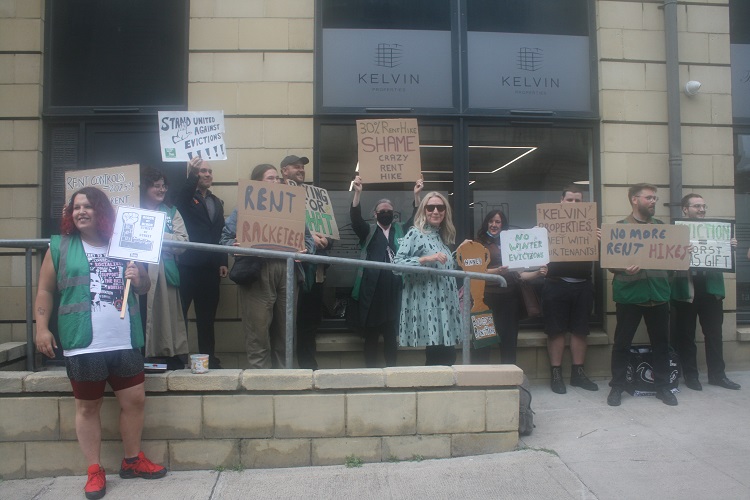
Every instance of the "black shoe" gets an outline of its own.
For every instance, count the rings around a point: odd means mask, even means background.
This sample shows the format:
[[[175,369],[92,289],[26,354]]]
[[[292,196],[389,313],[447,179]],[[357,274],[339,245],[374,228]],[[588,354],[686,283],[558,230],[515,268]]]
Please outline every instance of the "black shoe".
[[[607,398],[607,404],[610,406],[620,406],[621,402],[621,397],[623,389],[616,387],[612,387],[609,394]]]
[[[661,400],[665,404],[671,406],[678,406],[678,401],[675,395],[667,388],[660,388],[662,389],[657,389],[656,394],[656,398]]]
[[[562,376],[561,366],[551,366],[551,380],[550,385],[552,391],[558,394],[566,394],[566,388]]]
[[[709,378],[708,384],[722,387],[728,389],[735,390],[739,390],[742,386],[730,380],[725,376],[713,379]]]
[[[572,386],[579,387],[585,390],[592,391],[598,391],[599,388],[597,384],[592,381],[587,377],[585,373],[582,365],[573,365],[571,373],[570,384]]]
[[[702,385],[697,376],[695,377],[686,377],[684,382],[686,387],[687,387],[695,391],[702,391]]]

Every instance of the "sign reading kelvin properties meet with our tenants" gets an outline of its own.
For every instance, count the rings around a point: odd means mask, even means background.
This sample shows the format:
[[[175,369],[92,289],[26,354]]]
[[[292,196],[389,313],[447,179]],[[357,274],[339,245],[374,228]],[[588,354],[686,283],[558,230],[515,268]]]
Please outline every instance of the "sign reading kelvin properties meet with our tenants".
[[[549,240],[550,262],[593,261],[598,260],[598,253],[599,244],[596,234],[596,203],[550,203],[537,205],[537,224],[547,229]]]
[[[196,156],[211,160],[227,160],[224,138],[225,128],[223,111],[159,111],[158,115],[162,161],[169,162],[185,162]]]
[[[419,179],[421,174],[421,162],[417,119],[402,119],[357,120],[358,157],[359,163],[359,175],[364,183],[412,183]]]
[[[238,181],[238,201],[237,205],[238,215],[236,235],[237,242],[243,247],[296,252],[304,249],[306,192],[304,187],[284,184],[273,184],[261,181],[242,180]]]
[[[734,272],[735,268],[734,253],[731,246],[731,240],[733,236],[733,229],[734,221],[714,219],[690,219],[674,220],[675,225],[684,225],[690,228],[690,242],[692,246],[691,250],[690,263],[690,268],[714,269],[729,272]]]
[[[689,230],[688,226],[681,226],[662,224],[604,224],[602,228],[601,249],[601,268],[608,268],[623,269],[635,265],[643,269],[676,270],[687,270],[690,265],[690,253]]]

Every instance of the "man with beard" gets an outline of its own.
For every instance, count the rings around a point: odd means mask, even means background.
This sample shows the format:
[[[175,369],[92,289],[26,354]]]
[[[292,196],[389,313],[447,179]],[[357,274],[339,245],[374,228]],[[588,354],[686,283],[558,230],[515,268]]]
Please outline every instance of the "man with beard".
[[[613,269],[613,298],[616,304],[616,315],[617,321],[611,358],[611,366],[612,378],[610,382],[611,389],[606,402],[611,406],[619,406],[621,402],[621,395],[625,388],[629,351],[638,326],[643,318],[646,324],[653,355],[653,366],[656,397],[668,405],[675,406],[679,403],[669,388],[669,366],[668,345],[670,285],[667,270],[641,270],[639,266],[633,265],[623,269]],[[663,222],[653,217],[658,199],[656,185],[642,183],[631,186],[627,193],[633,213],[617,223],[626,224],[663,224]]]

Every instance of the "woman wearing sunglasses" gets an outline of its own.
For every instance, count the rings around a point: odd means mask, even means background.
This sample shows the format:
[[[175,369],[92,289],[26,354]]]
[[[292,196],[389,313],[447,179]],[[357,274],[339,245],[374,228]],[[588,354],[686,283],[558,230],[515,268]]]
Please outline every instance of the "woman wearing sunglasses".
[[[461,339],[461,321],[457,286],[454,278],[432,274],[405,274],[400,318],[399,345],[413,347],[425,347],[427,365],[452,365],[456,358],[455,346]],[[414,225],[402,240],[394,260],[395,264],[429,267],[437,269],[455,269],[449,245],[454,245],[456,233],[452,220],[451,208],[445,196],[437,192],[429,192],[421,202],[414,218]]]

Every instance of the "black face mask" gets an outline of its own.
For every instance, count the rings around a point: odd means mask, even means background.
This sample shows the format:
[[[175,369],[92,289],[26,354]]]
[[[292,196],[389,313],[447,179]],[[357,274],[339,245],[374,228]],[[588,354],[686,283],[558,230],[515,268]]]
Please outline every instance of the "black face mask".
[[[376,218],[379,223],[384,226],[389,226],[393,222],[394,216],[393,211],[382,211],[377,213],[376,214]]]

